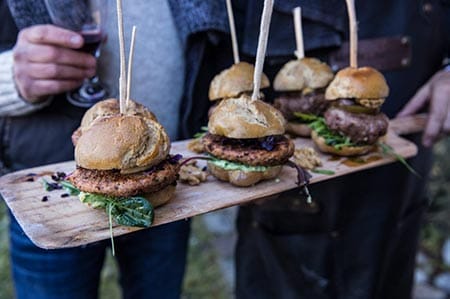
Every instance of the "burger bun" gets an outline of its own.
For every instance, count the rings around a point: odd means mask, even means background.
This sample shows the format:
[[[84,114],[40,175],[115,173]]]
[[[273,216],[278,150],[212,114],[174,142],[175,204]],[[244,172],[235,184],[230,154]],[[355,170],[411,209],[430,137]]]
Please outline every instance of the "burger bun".
[[[214,109],[210,117],[208,125],[208,129],[211,134],[223,136],[230,138],[237,138],[241,139],[248,138],[259,138],[272,135],[279,135],[284,134],[285,130],[286,121],[280,111],[268,104],[260,100],[251,100],[250,96],[243,94],[240,97],[227,99],[220,102],[218,106]]]
[[[89,109],[87,110],[82,119],[81,123],[81,127],[87,128],[93,121],[100,117],[102,117],[120,114],[120,107],[119,100],[114,98],[109,99],[98,102]],[[156,116],[143,105],[132,100],[129,100],[127,109],[128,107],[127,115],[136,115],[144,117],[152,120],[157,121]]]
[[[104,170],[119,170],[123,173],[133,173],[141,171],[159,163],[165,159],[169,153],[170,147],[170,143],[169,138],[163,127],[158,123],[150,119],[131,115],[115,115],[97,119],[86,129],[80,137],[75,148],[75,158],[77,165],[87,169]]]
[[[82,119],[80,126],[72,135],[72,141],[75,146],[83,132],[86,129],[98,118],[120,114],[120,108],[119,99],[111,98],[98,102],[89,109],[87,110]],[[156,121],[158,120],[155,115],[144,106],[132,100],[129,100],[128,104],[128,108],[127,115],[136,115]]]
[[[174,185],[169,185],[164,188],[156,192],[144,194],[141,196],[148,200],[154,208],[161,206],[165,204],[171,200],[174,196],[176,188],[176,186]]]
[[[337,149],[334,147],[326,144],[325,139],[317,134],[317,132],[313,130],[311,134],[312,139],[321,152],[335,155],[340,156],[354,156],[363,155],[375,150],[376,150],[376,144],[372,145],[358,146],[345,146],[340,149]]]
[[[273,179],[277,177],[281,171],[282,166],[274,166],[270,167],[265,171],[253,171],[231,170],[226,170],[213,164],[214,163],[207,162],[208,171],[213,175],[220,180],[229,182],[233,185],[241,187],[247,187],[255,184],[263,180]]]
[[[315,58],[304,58],[290,61],[283,66],[274,79],[274,91],[299,91],[305,88],[309,88],[313,89],[322,88],[328,85],[333,78],[333,73],[330,67],[326,64]]]
[[[338,72],[335,77],[326,90],[325,97],[328,100],[334,100],[342,98],[349,98],[373,100],[377,103],[374,105],[378,106],[383,103],[378,100],[386,98],[389,94],[389,88],[383,75],[372,67],[364,67],[358,68],[348,67]]]
[[[254,66],[246,62],[240,62],[233,65],[229,68],[224,70],[213,78],[209,90],[209,99],[212,101],[239,96],[242,92],[251,92],[253,89]],[[269,78],[264,74],[262,74],[261,83],[261,88],[266,88],[270,86]]]

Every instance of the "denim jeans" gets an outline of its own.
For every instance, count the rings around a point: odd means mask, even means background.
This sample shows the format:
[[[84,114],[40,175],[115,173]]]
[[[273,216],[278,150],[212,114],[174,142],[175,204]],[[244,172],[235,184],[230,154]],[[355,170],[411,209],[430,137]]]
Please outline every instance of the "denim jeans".
[[[13,216],[11,214],[10,233],[10,250],[14,283],[17,299],[73,299],[84,299],[97,298],[100,275],[105,255],[105,251],[110,245],[110,241],[106,240],[75,248],[47,250],[36,247],[24,233]],[[122,287],[123,298],[155,298],[159,299],[180,297],[181,287],[185,267],[187,243],[190,229],[190,221],[181,221],[152,228],[115,238],[115,245],[116,257],[120,270],[120,283]]]

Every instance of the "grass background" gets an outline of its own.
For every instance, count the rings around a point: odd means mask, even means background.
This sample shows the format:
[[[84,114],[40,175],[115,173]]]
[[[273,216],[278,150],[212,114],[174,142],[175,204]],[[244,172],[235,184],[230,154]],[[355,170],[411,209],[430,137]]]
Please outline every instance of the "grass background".
[[[441,248],[444,241],[450,234],[450,159],[447,154],[450,150],[450,139],[448,138],[435,146],[436,158],[429,183],[429,196],[432,201],[423,227],[420,246],[432,259],[436,274],[447,269],[442,263]],[[216,254],[212,249],[211,242],[213,235],[207,231],[201,217],[196,217],[193,221],[192,235],[189,243],[188,264],[183,289],[182,299],[205,299],[210,298],[219,299],[232,298],[231,291],[225,282],[220,271]],[[7,229],[8,221],[5,204],[1,202],[0,207],[0,299],[13,299],[13,289],[9,270],[8,237]],[[108,255],[102,274],[100,293],[100,299],[120,299],[120,290],[116,282],[118,277],[117,272],[117,267],[112,257]]]

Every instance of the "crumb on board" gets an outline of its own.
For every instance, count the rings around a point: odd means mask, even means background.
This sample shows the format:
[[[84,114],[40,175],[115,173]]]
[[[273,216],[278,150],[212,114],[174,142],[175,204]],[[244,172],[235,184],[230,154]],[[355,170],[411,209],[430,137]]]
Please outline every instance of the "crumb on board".
[[[188,151],[189,150],[196,153],[203,153],[204,151],[204,147],[201,141],[201,138],[196,138],[192,140],[187,144]]]
[[[186,183],[190,185],[198,185],[202,182],[206,181],[208,174],[205,169],[199,168],[196,163],[197,162],[193,160],[186,163],[188,164],[181,166],[179,174],[179,178],[181,182]]]
[[[302,147],[295,149],[295,151],[293,157],[293,162],[302,167],[303,168],[311,170],[319,166],[322,166],[322,162],[320,158],[314,148],[308,147]]]

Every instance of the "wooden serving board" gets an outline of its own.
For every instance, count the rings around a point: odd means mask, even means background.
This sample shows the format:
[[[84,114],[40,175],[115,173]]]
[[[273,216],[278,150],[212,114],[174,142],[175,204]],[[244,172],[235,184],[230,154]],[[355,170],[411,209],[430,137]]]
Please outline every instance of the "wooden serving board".
[[[65,190],[57,190],[48,192],[43,189],[41,177],[50,180],[49,176],[58,171],[69,173],[75,169],[75,163],[72,161],[19,171],[0,177],[0,192],[10,209],[25,232],[36,245],[42,248],[48,249],[72,247],[90,243],[110,237],[108,218],[104,210],[95,210],[84,205],[75,196],[61,197]],[[154,226],[183,219],[220,209],[249,202],[253,200],[265,197],[291,189],[296,188],[296,170],[285,166],[278,179],[262,182],[252,187],[245,188],[233,187],[227,183],[221,182],[210,176],[207,181],[197,186],[191,186],[179,183],[177,187],[175,198],[167,204],[155,210],[155,217]],[[311,184],[358,171],[394,162],[395,158],[384,156],[379,151],[360,158],[360,163],[344,158],[336,158],[321,154],[323,166],[319,168],[335,171],[335,175],[328,175],[312,173]],[[417,154],[417,147],[412,143],[390,132],[387,136],[386,143],[393,147],[398,154],[406,158],[411,157]],[[186,149],[187,141],[173,142],[172,153],[180,153],[186,157],[194,155]],[[128,227],[115,225],[113,229],[114,236],[126,234],[143,228]],[[311,139],[295,139],[296,147],[308,146],[313,147]],[[36,180],[30,181],[30,173],[36,174]],[[42,200],[44,196],[48,197],[47,201]]]

